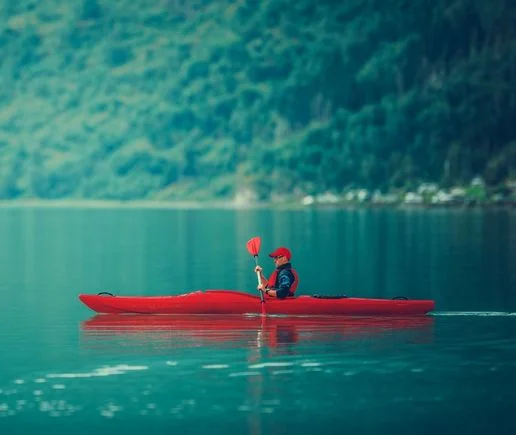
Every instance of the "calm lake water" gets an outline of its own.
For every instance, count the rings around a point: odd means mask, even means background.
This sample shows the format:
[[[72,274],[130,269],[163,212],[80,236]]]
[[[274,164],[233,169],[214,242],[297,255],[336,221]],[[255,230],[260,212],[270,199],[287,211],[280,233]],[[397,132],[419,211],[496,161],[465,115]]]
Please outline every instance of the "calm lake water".
[[[361,433],[514,433],[516,422],[514,415],[516,364],[516,212],[504,210],[256,210],[54,209],[0,207],[0,435],[48,430],[55,434],[154,433],[266,434]],[[266,254],[279,245],[290,246],[301,281],[298,293],[346,294],[350,296],[435,298],[436,312],[425,318],[373,318],[319,319],[240,317],[96,316],[77,300],[78,293],[108,291],[121,295],[163,295],[210,288],[237,289],[255,293],[254,264],[244,245],[253,235],[262,237],[261,263],[269,273],[273,266]]]

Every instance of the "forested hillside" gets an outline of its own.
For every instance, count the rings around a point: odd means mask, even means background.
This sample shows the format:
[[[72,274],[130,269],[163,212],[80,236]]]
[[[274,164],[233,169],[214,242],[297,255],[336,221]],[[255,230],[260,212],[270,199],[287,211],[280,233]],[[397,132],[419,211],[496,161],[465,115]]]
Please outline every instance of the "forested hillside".
[[[3,0],[0,5],[0,198],[190,199],[216,197],[231,198],[238,190],[249,189],[265,199],[278,192],[301,195],[357,187],[387,191],[398,188],[408,189],[422,182],[435,182],[444,187],[466,183],[479,174],[492,187],[516,175],[516,0],[91,0]]]

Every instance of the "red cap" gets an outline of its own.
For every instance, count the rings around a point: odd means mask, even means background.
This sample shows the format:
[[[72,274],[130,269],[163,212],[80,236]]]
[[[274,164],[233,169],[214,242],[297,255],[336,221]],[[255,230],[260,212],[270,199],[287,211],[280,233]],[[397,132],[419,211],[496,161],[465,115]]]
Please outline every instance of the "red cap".
[[[273,257],[284,256],[290,261],[291,257],[291,253],[289,249],[285,247],[279,247],[274,251],[269,254],[269,257]]]

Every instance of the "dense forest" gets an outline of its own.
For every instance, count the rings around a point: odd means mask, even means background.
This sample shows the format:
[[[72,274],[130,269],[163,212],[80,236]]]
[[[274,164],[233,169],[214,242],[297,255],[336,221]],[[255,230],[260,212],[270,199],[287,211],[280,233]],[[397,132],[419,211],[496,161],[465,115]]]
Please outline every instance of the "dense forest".
[[[48,0],[3,0],[0,9],[0,198],[149,199],[166,200],[181,199],[230,198],[245,189],[264,199],[281,194],[296,196],[325,192],[341,193],[350,188],[379,189],[383,192],[411,188],[427,181],[446,187],[465,185],[477,175],[493,188],[516,178],[516,0]]]

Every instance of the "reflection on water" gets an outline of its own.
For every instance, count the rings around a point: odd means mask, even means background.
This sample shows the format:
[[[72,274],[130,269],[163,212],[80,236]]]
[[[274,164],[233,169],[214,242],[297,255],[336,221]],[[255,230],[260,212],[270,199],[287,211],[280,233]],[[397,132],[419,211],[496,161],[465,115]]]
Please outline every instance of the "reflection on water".
[[[0,429],[4,435],[4,421],[20,431],[27,422],[43,425],[58,421],[60,434],[113,433],[112,425],[127,434],[145,431],[155,433],[204,433],[209,426],[210,434],[257,434],[278,435],[287,433],[312,434],[324,426],[326,434],[359,433],[403,433],[434,434],[444,423],[454,433],[484,434],[475,417],[498,422],[496,433],[503,433],[515,397],[511,382],[515,369],[514,316],[452,316],[401,318],[328,318],[114,315],[98,315],[81,323],[77,336],[81,360],[64,359],[59,364],[12,378],[0,385]],[[426,426],[429,417],[437,416],[435,425]],[[97,424],[96,429],[82,423],[86,421]]]
[[[85,348],[110,351],[136,349],[140,352],[144,346],[159,352],[182,347],[253,348],[286,349],[292,350],[295,344],[313,345],[325,343],[334,345],[340,341],[367,339],[381,336],[384,346],[388,337],[398,341],[427,343],[433,339],[433,318],[429,316],[399,317],[320,317],[226,316],[200,315],[196,316],[160,315],[112,315],[100,314],[81,323],[81,340]]]
[[[427,344],[433,341],[434,318],[430,317],[383,318],[218,316],[96,315],[80,324],[80,348],[86,351],[86,364],[62,364],[50,370],[32,373],[17,378],[0,387],[0,417],[23,417],[43,422],[48,418],[61,418],[65,425],[86,418],[122,421],[139,415],[140,429],[147,424],[182,429],[195,427],[198,432],[203,426],[196,416],[226,422],[218,433],[231,433],[230,419],[239,423],[239,433],[258,434],[280,434],[277,423],[284,424],[284,411],[292,412],[296,409],[318,409],[312,419],[297,418],[299,430],[313,421],[319,423],[335,413],[339,406],[336,401],[341,395],[341,388],[348,388],[353,383],[370,382],[370,376],[380,378],[384,373],[411,370],[409,366],[394,360],[388,368],[376,352],[387,349],[387,354],[397,355],[401,346]],[[357,356],[355,342],[376,348]],[[304,394],[311,390],[311,397]]]

